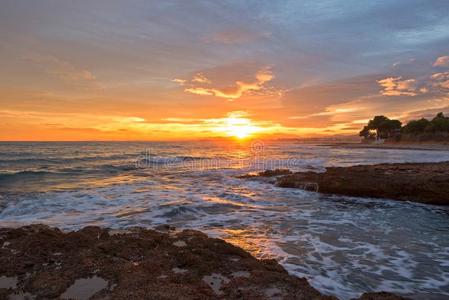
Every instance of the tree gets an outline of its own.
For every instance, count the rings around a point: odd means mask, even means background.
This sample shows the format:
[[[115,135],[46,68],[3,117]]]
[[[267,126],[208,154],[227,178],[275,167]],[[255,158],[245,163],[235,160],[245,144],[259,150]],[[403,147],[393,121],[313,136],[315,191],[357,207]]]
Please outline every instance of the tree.
[[[434,119],[444,119],[445,117],[443,113],[444,112],[439,112],[435,117]]]
[[[364,138],[365,139],[370,140],[375,139],[376,135],[373,131],[374,130],[370,130],[368,126],[364,126],[364,128],[359,132],[359,136]]]
[[[365,137],[363,138],[368,139],[370,132],[370,130],[368,126],[364,126],[362,130],[359,132],[359,136],[361,137]]]
[[[441,111],[431,120],[423,118],[416,120],[411,120],[402,128],[400,120],[392,120],[382,115],[376,116],[371,120],[368,123],[358,134],[366,139],[374,138],[383,139],[399,138],[401,133],[403,133],[407,136],[404,138],[409,138],[413,136],[413,139],[424,140],[440,140],[449,138],[449,117],[446,117]],[[374,136],[372,131],[376,132]]]
[[[440,112],[431,120],[429,125],[426,129],[426,131],[434,133],[441,132],[449,132],[449,117],[445,117],[443,113],[441,112]]]
[[[401,134],[400,133],[402,127],[402,123],[398,120],[389,120],[387,124],[387,129],[386,129],[388,133],[388,137],[393,137],[397,136],[397,133]]]
[[[424,118],[422,118],[418,120],[412,120],[407,123],[408,124],[403,127],[403,132],[407,134],[416,135],[417,135],[421,134],[425,132],[430,123],[430,121]]]
[[[376,116],[371,120],[369,121],[367,126],[367,130],[375,130],[376,132],[376,137],[379,138],[389,138],[395,136],[396,131],[399,131],[401,128],[401,122],[398,120],[392,120],[382,115],[378,116]]]

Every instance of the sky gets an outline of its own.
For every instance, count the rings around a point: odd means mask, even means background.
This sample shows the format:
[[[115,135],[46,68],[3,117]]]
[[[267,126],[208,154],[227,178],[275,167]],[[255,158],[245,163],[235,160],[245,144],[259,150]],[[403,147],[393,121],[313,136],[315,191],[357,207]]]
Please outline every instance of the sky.
[[[449,112],[449,0],[321,0],[248,1],[162,0],[81,0],[77,1],[43,0],[0,0],[0,140],[175,140],[229,137],[314,137],[356,134],[372,116],[382,114],[405,122],[413,118],[430,117],[440,111]]]

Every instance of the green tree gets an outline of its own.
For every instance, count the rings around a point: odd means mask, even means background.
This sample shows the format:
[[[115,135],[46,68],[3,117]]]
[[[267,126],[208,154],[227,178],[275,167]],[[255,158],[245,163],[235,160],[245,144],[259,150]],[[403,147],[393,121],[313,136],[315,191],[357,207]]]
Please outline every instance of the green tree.
[[[438,133],[445,132],[449,132],[449,117],[445,117],[443,113],[441,112],[440,112],[432,119],[426,129],[427,132]]]
[[[401,122],[398,120],[392,120],[382,115],[379,116],[375,116],[372,120],[369,121],[367,126],[367,130],[375,130],[376,132],[376,137],[379,138],[389,138],[395,136],[396,132],[401,130]]]
[[[413,135],[417,135],[421,134],[425,132],[430,123],[430,121],[424,118],[422,118],[418,120],[412,120],[407,123],[408,124],[404,126],[403,131],[404,133]]]
[[[402,128],[400,120],[392,120],[382,115],[376,116],[371,120],[368,123],[358,134],[366,139],[373,138],[399,138],[401,133],[405,134],[407,138],[414,137],[414,139],[423,140],[440,140],[449,138],[449,117],[446,117],[441,111],[431,120],[423,118],[416,120],[411,120]],[[373,136],[373,131],[376,131],[375,136]]]
[[[368,138],[370,130],[369,130],[368,126],[364,126],[362,130],[359,132],[359,136],[361,137]]]

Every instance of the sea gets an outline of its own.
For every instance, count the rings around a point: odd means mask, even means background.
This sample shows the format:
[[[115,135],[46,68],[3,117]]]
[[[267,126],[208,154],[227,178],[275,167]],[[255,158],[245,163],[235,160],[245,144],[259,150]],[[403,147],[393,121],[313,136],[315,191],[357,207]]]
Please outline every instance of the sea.
[[[278,188],[268,182],[238,178],[242,175],[272,169],[284,169],[323,172],[327,166],[349,166],[363,164],[449,161],[449,151],[344,148],[300,143],[296,141],[199,141],[191,142],[0,142],[0,227],[15,227],[27,224],[41,223],[67,230],[75,230],[90,225],[118,228],[137,226],[152,228],[162,224],[169,224],[179,229],[196,229],[234,244],[263,259],[275,259],[293,275],[307,278],[310,284],[324,294],[333,295],[345,300],[370,291],[387,291],[412,296],[416,299],[449,299],[449,208],[383,199],[360,198],[330,195],[294,189]]]

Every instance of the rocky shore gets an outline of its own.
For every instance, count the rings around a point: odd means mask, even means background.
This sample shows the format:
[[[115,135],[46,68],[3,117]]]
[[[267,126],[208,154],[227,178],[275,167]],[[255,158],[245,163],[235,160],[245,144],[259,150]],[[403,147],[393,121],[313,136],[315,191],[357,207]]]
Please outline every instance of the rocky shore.
[[[337,148],[356,149],[382,149],[387,150],[385,149],[392,150],[412,150],[435,151],[449,151],[449,143],[421,143],[399,142],[392,142],[388,143],[377,144],[373,143],[343,143],[323,144],[322,146]]]
[[[385,198],[397,200],[418,202],[428,204],[449,205],[449,162],[442,162],[438,163],[412,163],[392,164],[362,165],[347,167],[328,167],[324,173],[312,172],[299,172],[293,173],[288,170],[275,170],[267,171],[254,175],[242,176],[246,178],[259,179],[272,178],[270,181],[280,187],[305,189],[328,194],[332,194],[361,197]]]
[[[0,228],[0,299],[305,299],[337,299],[322,295],[308,284],[307,280],[289,275],[275,260],[258,260],[243,250],[222,240],[211,238],[200,232],[191,230],[177,231],[167,226],[154,230],[135,228],[124,230],[112,230],[95,227],[87,227],[75,232],[65,232],[42,225],[33,225],[14,229]],[[363,300],[386,299],[404,299],[388,293],[373,293],[360,296]]]

